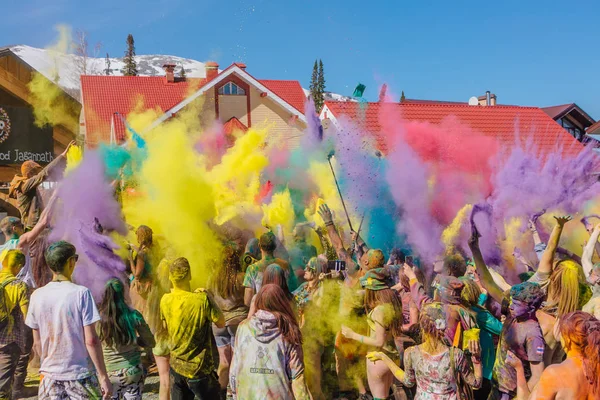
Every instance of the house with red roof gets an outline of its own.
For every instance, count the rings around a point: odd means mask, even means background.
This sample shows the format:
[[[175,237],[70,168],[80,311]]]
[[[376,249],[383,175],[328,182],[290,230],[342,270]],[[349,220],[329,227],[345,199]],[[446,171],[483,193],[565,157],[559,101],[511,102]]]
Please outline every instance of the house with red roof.
[[[595,124],[595,120],[575,103],[566,104],[542,108],[543,111],[578,140],[584,142],[585,134],[590,127]]]
[[[517,135],[522,140],[531,137],[540,151],[546,152],[561,148],[565,154],[576,154],[581,148],[581,144],[562,127],[558,124],[540,107],[530,107],[499,105],[494,102],[476,102],[472,106],[467,103],[412,100],[408,100],[388,105],[396,109],[400,119],[409,122],[413,121],[438,125],[448,118],[456,118],[465,128],[465,140],[472,131],[494,138],[503,146],[509,147],[514,145]],[[381,102],[360,103],[356,102],[326,101],[320,113],[320,117],[326,130],[331,124],[338,126],[341,119],[346,118],[360,125],[368,135],[372,135],[378,149],[384,153],[388,150],[380,122],[383,107]]]
[[[280,136],[290,146],[298,145],[306,124],[304,112],[305,95],[299,81],[256,79],[246,71],[246,65],[241,63],[232,64],[224,70],[219,71],[219,64],[209,61],[205,65],[206,78],[183,78],[174,76],[174,64],[164,64],[165,76],[81,76],[81,89],[82,111],[80,120],[81,130],[88,146],[95,146],[102,142],[121,143],[127,139],[125,117],[131,113],[151,109],[160,110],[161,116],[144,128],[142,132],[152,130],[175,115],[197,99],[203,98],[200,119],[204,126],[210,126],[215,120],[220,121],[226,134],[231,134],[235,131],[245,131],[250,128],[268,127],[270,131]]]

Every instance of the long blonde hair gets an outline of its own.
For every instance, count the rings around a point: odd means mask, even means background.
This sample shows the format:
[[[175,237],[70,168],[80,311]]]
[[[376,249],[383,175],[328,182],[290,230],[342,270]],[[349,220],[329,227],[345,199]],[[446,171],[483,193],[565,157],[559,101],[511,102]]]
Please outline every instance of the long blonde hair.
[[[576,311],[579,307],[580,288],[579,284],[583,276],[582,267],[572,260],[565,260],[557,263],[549,279],[548,294],[546,304],[543,309],[545,311],[556,309],[556,317],[561,317],[571,312]]]

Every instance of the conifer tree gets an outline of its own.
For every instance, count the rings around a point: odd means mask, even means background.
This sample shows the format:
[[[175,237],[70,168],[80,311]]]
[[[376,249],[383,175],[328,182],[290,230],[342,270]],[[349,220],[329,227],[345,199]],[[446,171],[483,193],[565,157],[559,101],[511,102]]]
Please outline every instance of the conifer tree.
[[[405,101],[406,98],[405,97],[404,91],[402,91],[401,94],[400,101],[401,103]]]
[[[324,69],[322,60],[319,60],[318,76],[317,85],[317,99],[315,99],[315,108],[319,113],[324,103],[325,85]]]
[[[314,101],[316,107],[317,98],[318,84],[318,65],[317,60],[315,60],[312,73],[310,85],[309,86],[310,96],[313,100]]]
[[[182,79],[186,79],[186,73],[185,69],[183,65],[181,65],[180,78]]]
[[[124,76],[137,76],[138,73],[137,66],[135,59],[135,50],[134,39],[132,35],[133,34],[129,34],[126,41],[127,45],[127,49],[125,53],[124,61],[125,65],[122,71]]]
[[[111,75],[111,63],[108,52],[107,54],[106,52],[105,65],[105,69],[104,71],[106,76]]]

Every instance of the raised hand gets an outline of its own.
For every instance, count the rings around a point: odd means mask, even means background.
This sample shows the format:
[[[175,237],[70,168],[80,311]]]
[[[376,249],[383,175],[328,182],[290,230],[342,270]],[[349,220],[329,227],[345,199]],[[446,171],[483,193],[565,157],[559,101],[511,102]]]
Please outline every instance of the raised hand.
[[[473,223],[471,227],[472,232],[471,236],[468,241],[469,247],[478,246],[479,242],[479,239],[481,236],[475,224]]]
[[[406,275],[409,280],[416,279],[416,275],[413,269],[410,265],[405,263],[403,266],[403,270],[405,275]]]
[[[562,227],[568,222],[572,220],[574,218],[570,215],[565,215],[567,216],[554,216],[558,226]]]
[[[327,204],[322,204],[319,208],[318,212],[321,217],[325,223],[326,224],[332,223],[333,222],[333,218],[332,213]]]

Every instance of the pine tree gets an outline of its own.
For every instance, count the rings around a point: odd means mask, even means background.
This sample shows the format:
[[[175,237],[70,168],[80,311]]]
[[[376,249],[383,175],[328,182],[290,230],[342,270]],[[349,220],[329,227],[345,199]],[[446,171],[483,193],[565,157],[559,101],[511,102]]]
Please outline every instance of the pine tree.
[[[111,63],[108,52],[107,54],[106,52],[105,65],[105,69],[104,71],[106,76],[111,75]]]
[[[310,97],[312,98],[316,108],[317,99],[318,85],[318,65],[317,60],[315,60],[310,84],[309,89],[310,93]],[[317,110],[318,112],[318,107]]]
[[[182,64],[180,74],[180,78],[184,80],[186,79],[186,72],[184,67]]]
[[[125,65],[122,71],[124,76],[137,76],[138,73],[137,66],[135,59],[135,50],[134,39],[132,35],[133,34],[129,34],[126,41],[127,45],[127,50],[125,53],[124,61]]]
[[[402,91],[401,94],[400,101],[401,103],[405,101],[406,98],[405,97],[404,91]]]
[[[315,106],[318,112],[320,111],[324,103],[325,86],[324,69],[322,60],[319,60],[318,76],[317,85],[317,94],[318,98],[315,102]]]

